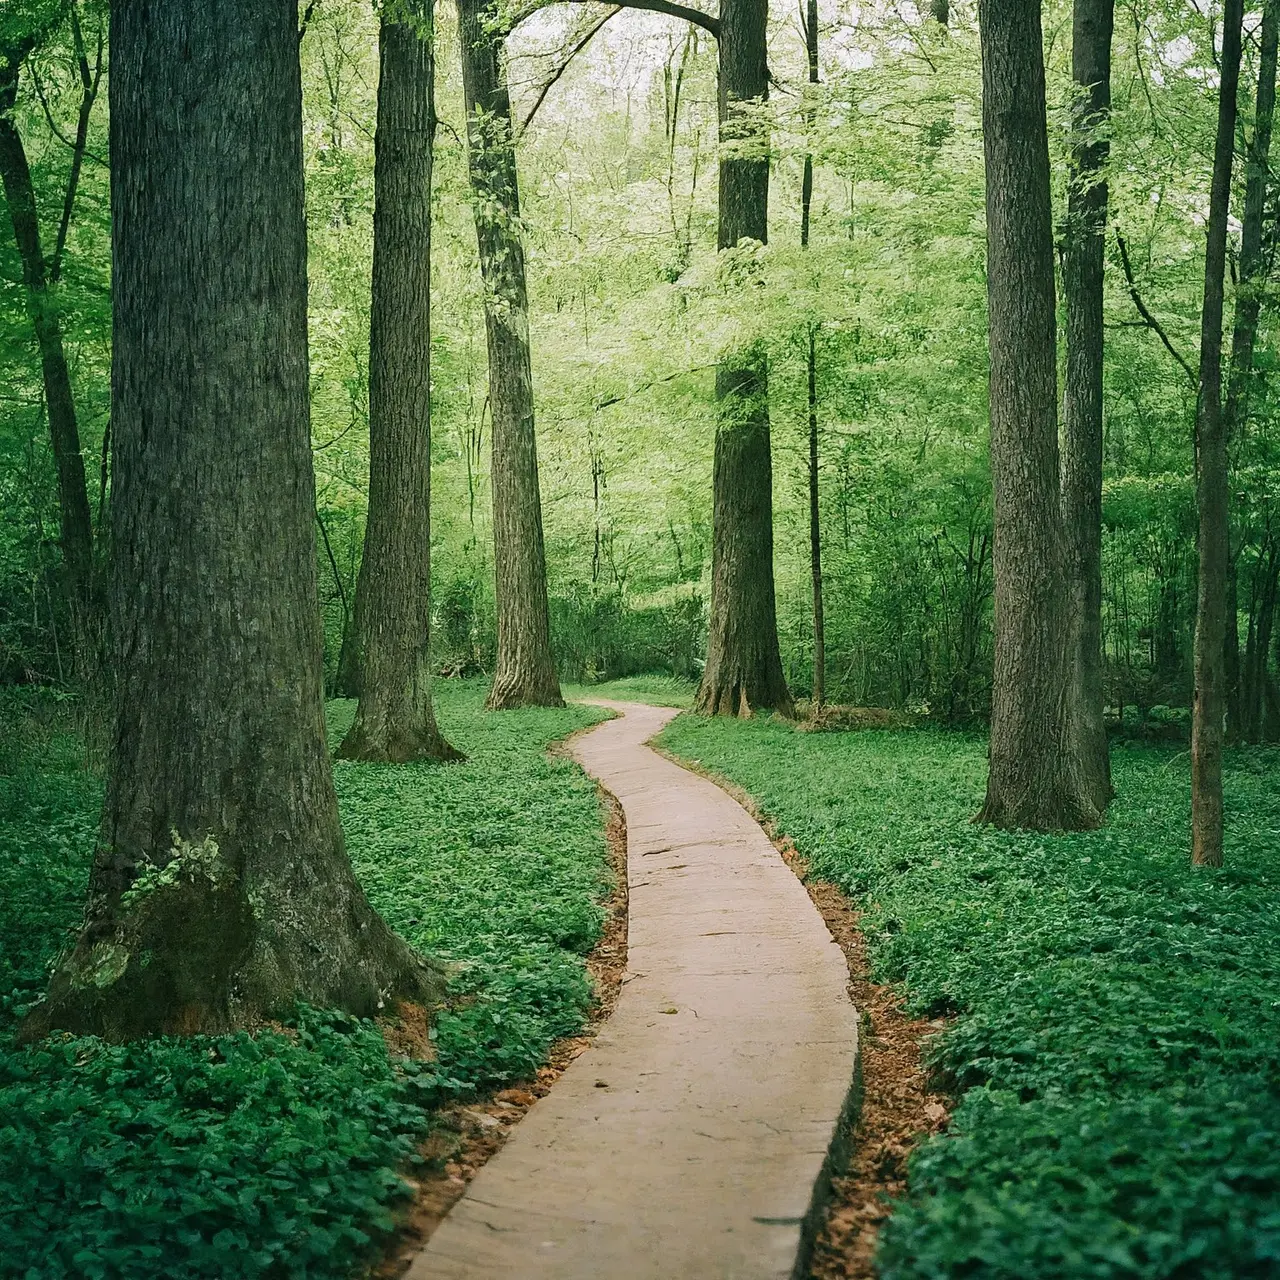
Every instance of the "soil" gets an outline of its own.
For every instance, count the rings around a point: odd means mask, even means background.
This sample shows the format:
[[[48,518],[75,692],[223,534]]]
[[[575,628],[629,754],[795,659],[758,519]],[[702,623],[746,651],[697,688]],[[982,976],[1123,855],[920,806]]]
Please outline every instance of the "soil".
[[[913,1019],[902,1010],[902,997],[889,986],[872,981],[865,939],[859,927],[859,912],[835,883],[809,878],[807,861],[758,809],[751,797],[724,777],[670,754],[670,759],[711,779],[741,804],[759,822],[806,889],[849,963],[851,999],[860,1016],[859,1034],[864,1093],[853,1138],[849,1168],[833,1179],[832,1193],[812,1249],[809,1280],[874,1280],[874,1256],[879,1229],[889,1216],[888,1201],[902,1196],[907,1190],[907,1161],[913,1147],[923,1138],[946,1128],[952,1099],[931,1089],[921,1055],[926,1041],[947,1025],[946,1020]]]
[[[600,794],[607,811],[606,834],[615,887],[605,905],[606,919],[602,936],[586,961],[596,991],[590,1022],[581,1034],[555,1042],[536,1077],[489,1095],[447,1107],[436,1114],[431,1132],[418,1149],[425,1162],[416,1177],[407,1179],[413,1190],[413,1199],[401,1217],[400,1228],[381,1261],[367,1273],[372,1280],[391,1280],[402,1275],[462,1194],[480,1167],[503,1146],[509,1133],[539,1097],[544,1096],[570,1063],[587,1048],[599,1027],[611,1013],[619,993],[627,958],[627,850],[625,817],[614,797],[601,787]]]

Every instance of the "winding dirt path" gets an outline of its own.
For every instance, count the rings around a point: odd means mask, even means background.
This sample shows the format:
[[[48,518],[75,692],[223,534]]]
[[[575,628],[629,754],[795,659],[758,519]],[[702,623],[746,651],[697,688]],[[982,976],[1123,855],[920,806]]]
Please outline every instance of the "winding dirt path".
[[[857,1016],[849,1000],[847,963],[808,896],[756,822],[722,790],[665,759],[645,745],[677,712],[634,704],[604,703],[621,714],[576,740],[573,754],[621,802],[627,816],[630,907],[628,970],[617,1006],[593,1043],[516,1128],[506,1145],[481,1171],[409,1270],[408,1280],[772,1280],[804,1274],[813,1223],[826,1190],[828,1152],[838,1162],[857,1094]]]

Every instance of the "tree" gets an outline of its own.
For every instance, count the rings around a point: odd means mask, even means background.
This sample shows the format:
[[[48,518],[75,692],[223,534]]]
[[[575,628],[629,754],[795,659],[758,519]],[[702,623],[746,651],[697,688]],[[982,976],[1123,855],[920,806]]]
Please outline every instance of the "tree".
[[[825,629],[821,550],[819,439],[817,408],[817,325],[810,322],[807,332],[808,485],[811,589],[812,599],[814,642],[812,703],[815,714],[822,709],[825,692]],[[802,15],[803,34],[805,38],[809,82],[812,87],[819,83],[818,0],[808,0]],[[809,247],[814,172],[812,151],[806,150],[802,177],[800,238],[802,249]],[[807,114],[806,124],[812,131],[814,115],[812,108]]]
[[[1061,468],[1069,587],[1069,716],[1074,736],[1072,744],[1096,808],[1103,813],[1112,795],[1102,672],[1102,609],[1103,327],[1104,240],[1107,220],[1108,187],[1105,173],[1109,151],[1107,129],[1111,100],[1111,51],[1115,0],[1074,0],[1072,72],[1077,96],[1074,110],[1067,218],[1063,238],[1063,284],[1066,301],[1067,352]]]
[[[100,33],[95,67],[90,67],[77,10],[73,3],[70,13],[82,93],[70,168],[54,250],[47,257],[42,243],[36,197],[25,148],[14,117],[20,70],[45,30],[32,29],[35,23],[21,23],[13,30],[0,29],[0,63],[0,176],[21,261],[28,310],[40,355],[46,412],[57,475],[61,545],[79,660],[86,662],[96,624],[93,531],[76,408],[65,350],[56,292],[88,137],[88,129],[103,70],[103,47]]]
[[[55,1027],[118,1039],[151,1034],[216,1031],[280,1014],[300,1000],[369,1015],[395,999],[429,1000],[440,988],[433,972],[375,914],[355,879],[344,846],[325,741],[308,404],[306,266],[296,0],[173,0],[159,7],[118,0],[112,9],[110,101],[114,223],[113,551],[117,697],[102,823],[83,929],[23,1029],[28,1039]]]
[[[431,8],[418,0],[406,0],[397,8],[384,11],[380,27],[380,62],[374,172],[374,239],[369,376],[370,466],[369,505],[355,611],[360,629],[359,709],[337,753],[344,759],[398,763],[416,759],[455,760],[460,756],[441,736],[432,709],[430,656],[430,291],[431,181],[435,124]]]
[[[777,631],[773,560],[772,464],[768,404],[768,366],[762,345],[755,343],[725,354],[715,373],[718,415],[713,468],[712,580],[706,663],[695,704],[703,713],[736,715],[767,707],[790,715],[792,702],[782,670]],[[767,135],[752,107],[767,99],[769,74],[766,60],[767,0],[725,0],[718,23],[719,51],[718,95],[722,145],[719,174],[718,248],[735,251],[743,241],[767,242],[769,164]]]
[[[1206,244],[1196,428],[1199,529],[1199,567],[1194,652],[1194,697],[1192,715],[1192,862],[1198,865],[1220,866],[1223,860],[1223,808],[1222,757],[1226,703],[1225,651],[1229,561],[1227,428],[1222,402],[1222,340],[1227,236],[1242,39],[1243,0],[1224,0],[1218,114]]]
[[[950,0],[930,0],[930,13],[933,19],[944,28],[948,26],[950,15]]]
[[[1230,365],[1223,429],[1229,450],[1247,423],[1259,318],[1267,273],[1263,249],[1264,211],[1270,189],[1270,158],[1275,102],[1278,48],[1280,44],[1280,1],[1268,0],[1262,15],[1254,128],[1247,151],[1245,208],[1243,214]],[[1271,607],[1265,607],[1259,634],[1251,629],[1244,676],[1241,680],[1237,595],[1238,571],[1236,555],[1232,554],[1229,562],[1225,641],[1227,721],[1229,734],[1256,739],[1260,726]],[[1275,591],[1268,573],[1262,593],[1264,601],[1273,600]]]
[[[467,123],[469,170],[485,298],[492,447],[492,497],[497,626],[497,664],[487,704],[492,708],[563,705],[550,637],[545,555],[537,459],[526,277],[511,106],[504,61],[504,38],[495,7],[484,0],[459,0],[459,26]]]
[[[994,495],[995,649],[988,786],[979,820],[1004,827],[1046,830],[1092,828],[1101,818],[1072,745],[1068,727],[1066,569],[1059,482],[1053,241],[1040,6],[1017,0],[982,0],[980,7],[988,244],[991,458]]]

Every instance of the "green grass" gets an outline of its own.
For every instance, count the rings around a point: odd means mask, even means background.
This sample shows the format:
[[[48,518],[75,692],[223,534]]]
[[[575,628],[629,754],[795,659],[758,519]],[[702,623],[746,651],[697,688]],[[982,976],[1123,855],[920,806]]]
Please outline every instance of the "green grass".
[[[696,683],[666,674],[641,674],[596,684],[563,686],[564,697],[570,700],[593,697],[645,703],[652,705],[687,709],[692,707],[697,688]]]
[[[884,1278],[1245,1277],[1280,1276],[1280,753],[1259,749],[1231,757],[1228,769],[1228,867],[1218,872],[1188,866],[1188,757],[1158,748],[1124,748],[1113,753],[1118,798],[1104,831],[1059,837],[1001,833],[971,825],[985,785],[985,742],[931,731],[803,735],[778,722],[729,722],[680,717],[663,736],[666,747],[741,784],[811,860],[813,874],[836,881],[860,903],[877,976],[903,987],[915,1012],[956,1018],[928,1047],[930,1066],[960,1099],[947,1134],[923,1143],[911,1163],[910,1191],[883,1233],[879,1264]]]
[[[442,681],[436,688],[441,725],[470,760],[450,768],[336,765],[335,773],[351,857],[375,905],[412,943],[456,963],[453,1007],[436,1019],[437,1061],[425,1066],[391,1060],[375,1026],[330,1014],[300,1009],[295,1030],[110,1046],[90,1038],[58,1038],[30,1050],[11,1047],[14,1019],[42,990],[46,968],[80,914],[101,790],[61,739],[0,761],[0,1272],[25,1279],[324,1277],[351,1276],[405,1193],[399,1172],[442,1098],[520,1077],[540,1063],[551,1041],[581,1026],[591,998],[583,957],[598,935],[610,879],[601,812],[593,786],[570,762],[546,758],[545,746],[602,714],[587,708],[485,714],[479,684]],[[350,704],[331,707],[335,733],[350,719]]]

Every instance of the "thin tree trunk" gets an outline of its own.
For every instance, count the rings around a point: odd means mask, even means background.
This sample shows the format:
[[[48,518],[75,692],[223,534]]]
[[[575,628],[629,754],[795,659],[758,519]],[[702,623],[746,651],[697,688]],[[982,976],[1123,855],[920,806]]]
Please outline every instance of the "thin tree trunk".
[[[426,0],[406,0],[392,21],[385,14],[380,27],[380,73],[375,141],[374,245],[370,345],[370,493],[363,554],[357,589],[361,624],[360,691],[356,716],[337,753],[341,758],[377,762],[460,759],[438,730],[432,707],[430,659],[430,259],[432,152],[435,125],[431,9]]]
[[[1241,51],[1243,0],[1224,0],[1218,121],[1207,231],[1196,434],[1199,523],[1199,566],[1194,657],[1194,693],[1192,727],[1192,860],[1195,865],[1221,866],[1223,859],[1223,808],[1222,763],[1225,709],[1225,653],[1229,522],[1227,425],[1222,406],[1222,336],[1227,235]]]
[[[817,373],[816,369],[817,325],[812,322],[808,328],[807,359],[808,455],[809,523],[814,645],[812,691],[812,705],[815,716],[823,708],[825,697],[825,628],[821,550],[819,439],[817,408]],[[807,0],[803,18],[809,79],[811,85],[819,84],[819,18],[817,0]],[[800,238],[802,249],[809,247],[814,170],[812,153],[807,151],[804,160]],[[811,131],[814,123],[813,108],[807,112],[806,123]]]
[[[161,1033],[190,1034],[253,1024],[303,1001],[371,1016],[394,998],[431,999],[439,979],[372,911],[345,852],[325,740],[308,393],[305,224],[296,0],[170,0],[162,6],[114,0],[110,89],[113,231],[113,546],[117,700],[102,824],[83,931],[22,1030],[28,1039],[54,1027],[118,1039]]]
[[[794,706],[783,675],[777,633],[773,561],[772,482],[767,361],[763,348],[754,343],[723,358],[716,375],[718,414],[713,473],[713,533],[712,582],[706,663],[695,705],[703,713],[741,715],[764,707],[790,715]],[[718,249],[734,248],[746,237],[764,243],[767,238],[769,159],[760,124],[748,117],[739,104],[765,101],[769,89],[766,59],[767,0],[725,0],[719,23],[719,114],[722,140],[732,140],[736,151],[720,157]]]
[[[1262,21],[1254,129],[1247,154],[1246,192],[1233,329],[1231,363],[1223,429],[1228,449],[1246,425],[1259,313],[1267,274],[1263,247],[1264,213],[1270,183],[1270,155],[1274,116],[1278,50],[1280,46],[1280,0],[1267,0]],[[1225,661],[1227,732],[1232,739],[1240,737],[1242,713],[1237,606],[1236,558],[1230,556],[1226,612]]]
[[[1074,122],[1067,221],[1064,234],[1063,282],[1066,299],[1067,352],[1061,478],[1069,579],[1069,713],[1075,751],[1096,808],[1104,813],[1112,794],[1108,743],[1104,719],[1101,602],[1104,329],[1103,322],[1104,253],[1108,198],[1105,168],[1110,150],[1106,130],[1111,104],[1111,51],[1115,0],[1075,0],[1073,26],[1073,77],[1078,98]]]
[[[93,622],[93,531],[77,418],[56,300],[50,293],[50,274],[42,246],[35,194],[24,146],[13,116],[20,67],[34,44],[30,39],[18,46],[0,49],[0,174],[23,271],[27,305],[40,355],[47,414],[58,482],[61,545],[66,572],[66,587],[75,627],[78,651],[89,641]]]
[[[1101,816],[1070,740],[1068,726],[1068,592],[1059,478],[1053,242],[1040,6],[1017,0],[982,0],[979,11],[983,72],[983,117],[987,188],[991,451],[994,497],[995,648],[989,777],[980,821],[1011,828],[1079,830],[1097,826]]]
[[[491,708],[564,705],[551,645],[544,540],[537,459],[525,263],[521,230],[515,146],[501,32],[496,29],[497,8],[483,0],[459,0],[459,24],[467,121],[469,169],[485,298],[492,436],[492,498],[498,645],[495,674],[487,704]]]

